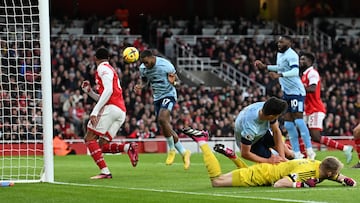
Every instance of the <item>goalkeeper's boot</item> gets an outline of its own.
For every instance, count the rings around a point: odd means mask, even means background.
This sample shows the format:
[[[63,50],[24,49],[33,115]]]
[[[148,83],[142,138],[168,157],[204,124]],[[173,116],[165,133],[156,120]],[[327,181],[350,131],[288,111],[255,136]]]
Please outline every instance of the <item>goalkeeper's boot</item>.
[[[354,168],[360,168],[360,160],[358,163],[351,167]]]
[[[91,177],[90,179],[111,179],[112,177],[112,175],[110,174],[105,174],[101,173],[101,174]]]
[[[176,154],[176,150],[174,149],[170,149],[168,153],[168,155],[166,161],[166,165],[171,165],[174,161]]]
[[[190,128],[185,128],[181,130],[183,131],[182,132],[186,135],[193,139],[195,142],[204,141],[208,141],[209,137],[209,135],[207,131],[201,130],[202,131]]]
[[[136,167],[138,162],[138,144],[136,142],[133,142],[129,143],[129,148],[127,152],[128,155],[130,159],[131,163],[133,167]]]
[[[184,169],[187,170],[189,169],[190,165],[190,160],[191,152],[190,150],[186,150],[183,155]]]
[[[346,158],[346,163],[349,164],[351,162],[352,158],[352,156],[353,146],[349,145],[345,145],[343,150],[345,154]]]
[[[236,157],[236,156],[235,152],[231,149],[226,147],[225,149],[225,146],[222,144],[215,144],[214,148],[213,146],[214,151],[218,152],[218,153],[222,154],[227,157],[231,159],[235,159]]]

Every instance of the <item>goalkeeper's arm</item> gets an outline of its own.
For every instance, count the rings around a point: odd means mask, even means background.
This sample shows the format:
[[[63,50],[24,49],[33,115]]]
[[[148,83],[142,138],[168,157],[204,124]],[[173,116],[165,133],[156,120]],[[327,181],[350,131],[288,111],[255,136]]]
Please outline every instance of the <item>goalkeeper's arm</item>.
[[[331,179],[329,180],[333,180],[340,183],[345,186],[348,186],[355,187],[357,183],[356,182],[355,180],[349,177],[345,176],[341,174],[338,174],[338,175],[334,177]]]
[[[318,180],[314,178],[310,178],[305,181],[299,181],[295,182],[288,177],[285,177],[281,179],[275,182],[276,183],[272,186],[279,188],[289,188],[291,187],[296,188],[300,188],[307,187],[305,188],[311,187],[315,187],[318,182]]]

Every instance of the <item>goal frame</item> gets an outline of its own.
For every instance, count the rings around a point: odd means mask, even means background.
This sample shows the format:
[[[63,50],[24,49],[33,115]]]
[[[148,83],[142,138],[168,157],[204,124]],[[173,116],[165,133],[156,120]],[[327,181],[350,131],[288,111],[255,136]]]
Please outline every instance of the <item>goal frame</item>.
[[[52,115],[52,94],[51,71],[51,66],[50,43],[50,38],[49,1],[45,0],[39,0],[39,18],[40,40],[40,48],[41,72],[41,79],[43,102],[43,136],[44,164],[43,173],[40,181],[45,182],[54,182],[54,172],[53,137],[53,127],[52,122],[48,122],[53,120]]]
[[[38,14],[37,12],[39,23],[39,38],[33,39],[30,40],[35,40],[39,42],[40,46],[40,64],[41,70],[40,74],[41,78],[40,85],[41,85],[42,119],[42,165],[39,164],[40,171],[36,173],[38,178],[34,179],[18,178],[20,179],[13,178],[3,179],[1,175],[0,183],[9,181],[19,183],[26,183],[43,182],[54,183],[54,165],[53,142],[53,122],[52,114],[53,116],[52,93],[51,70],[50,36],[50,30],[49,1],[45,0],[37,0],[36,5],[32,5],[38,8]],[[14,10],[17,9],[14,2]],[[20,152],[15,152],[21,156]],[[15,143],[20,145],[20,142]],[[11,146],[9,150],[12,150]],[[32,2],[31,0],[28,2]]]

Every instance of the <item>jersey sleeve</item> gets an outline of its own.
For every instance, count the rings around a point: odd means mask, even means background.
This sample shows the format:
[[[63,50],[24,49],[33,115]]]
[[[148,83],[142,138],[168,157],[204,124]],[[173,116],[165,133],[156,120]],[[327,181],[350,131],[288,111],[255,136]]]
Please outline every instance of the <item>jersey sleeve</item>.
[[[299,66],[299,56],[295,53],[291,54],[290,53],[288,60],[289,66],[293,68],[295,67],[298,68]]]
[[[253,143],[255,134],[256,133],[252,132],[251,128],[248,126],[246,121],[244,121],[242,125],[243,125],[243,128],[241,132],[241,143],[242,143],[246,145],[251,145]]]
[[[98,70],[98,74],[102,81],[104,88],[104,90],[100,96],[98,101],[95,106],[91,114],[92,115],[98,115],[99,112],[103,106],[107,103],[111,96],[113,91],[113,82],[114,74],[110,69],[105,66],[99,66]]]
[[[172,63],[166,60],[166,72],[168,73],[172,73],[172,74],[176,73],[176,70]]]
[[[319,80],[320,80],[320,76],[319,75],[316,71],[312,70],[308,73],[308,77],[309,83],[308,85],[310,86],[311,85],[315,85],[313,84],[317,85]]]

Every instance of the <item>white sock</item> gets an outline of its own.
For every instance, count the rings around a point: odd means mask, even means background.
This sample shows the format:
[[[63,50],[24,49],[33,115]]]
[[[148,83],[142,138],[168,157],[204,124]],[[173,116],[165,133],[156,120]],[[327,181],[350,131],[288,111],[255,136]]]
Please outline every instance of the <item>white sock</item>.
[[[124,147],[124,152],[126,152],[127,153],[129,149],[130,145],[129,143],[127,144],[125,144]]]
[[[314,153],[313,148],[306,148],[306,152],[309,154],[310,153]]]
[[[108,167],[104,167],[106,168],[102,168],[101,171],[102,174],[110,174],[110,169],[109,171]]]

